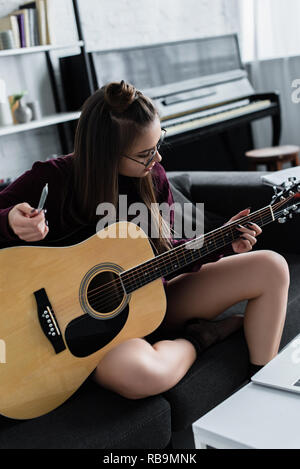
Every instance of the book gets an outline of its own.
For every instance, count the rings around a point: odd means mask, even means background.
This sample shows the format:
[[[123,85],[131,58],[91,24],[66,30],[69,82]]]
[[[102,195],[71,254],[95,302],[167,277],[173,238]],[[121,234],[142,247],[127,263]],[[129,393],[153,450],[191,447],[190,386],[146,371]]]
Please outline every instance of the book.
[[[19,5],[19,9],[26,9],[28,10],[29,18],[29,23],[30,35],[31,45],[36,46],[40,45],[41,44],[40,39],[39,28],[37,1],[32,1],[27,3]]]
[[[20,38],[20,42],[21,48],[26,47],[25,30],[24,19],[24,15],[22,14],[18,14],[16,15],[18,22]]]
[[[29,47],[32,45],[31,42],[30,35],[29,16],[28,9],[19,9],[21,10],[17,10],[12,13],[14,15],[23,15],[24,30],[25,40],[25,46],[21,46],[24,47]]]
[[[15,48],[19,48],[21,47],[20,42],[19,30],[17,17],[14,15],[9,15],[3,18],[0,18],[0,31],[11,30],[13,34]]]
[[[69,45],[78,41],[78,34],[72,0],[44,0],[46,9],[47,27],[47,36],[48,44],[57,45],[65,44]]]
[[[10,15],[11,22],[12,26],[13,36],[14,36],[15,48],[19,48],[21,47],[20,40],[19,29],[18,20],[16,15]]]
[[[39,44],[38,29],[38,25],[37,12],[36,8],[30,8],[28,9],[29,17],[29,21],[30,37],[31,45],[34,46],[38,46]]]
[[[46,45],[48,44],[47,39],[47,30],[46,15],[46,11],[45,4],[44,0],[36,0],[37,12],[38,21],[39,41],[40,45]]]
[[[37,9],[35,9],[33,14],[34,18],[34,41],[36,46],[38,46],[40,45],[39,32],[38,15],[38,13]]]

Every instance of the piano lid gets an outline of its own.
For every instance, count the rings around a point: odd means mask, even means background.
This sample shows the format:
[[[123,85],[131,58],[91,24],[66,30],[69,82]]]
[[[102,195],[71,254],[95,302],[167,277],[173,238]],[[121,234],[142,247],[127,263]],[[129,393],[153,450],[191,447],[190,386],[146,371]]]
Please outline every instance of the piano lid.
[[[231,71],[244,69],[241,60],[237,34],[229,35],[194,39],[139,47],[93,52],[95,70],[99,87],[111,81],[119,81],[123,79],[140,89],[147,90],[178,83]]]
[[[237,34],[206,38],[202,38],[148,46],[105,51],[93,52],[93,62],[98,84],[100,86],[111,81],[118,81],[122,79],[133,84],[154,100],[162,120],[194,112],[202,108],[208,107],[252,94],[254,91],[248,80],[246,71],[242,65]]]

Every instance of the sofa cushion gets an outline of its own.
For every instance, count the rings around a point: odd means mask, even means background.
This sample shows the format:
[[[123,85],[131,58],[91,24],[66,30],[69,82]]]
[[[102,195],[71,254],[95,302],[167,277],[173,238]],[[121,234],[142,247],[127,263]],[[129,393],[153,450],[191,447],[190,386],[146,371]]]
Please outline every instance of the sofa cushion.
[[[229,171],[220,172],[199,171],[189,173],[191,177],[191,186],[190,191],[192,200],[206,203],[207,209],[216,213],[226,214],[232,216],[234,211],[242,210],[250,206],[252,207],[252,211],[260,208],[270,203],[273,192],[272,188],[263,184],[261,178],[266,172]]]
[[[197,213],[200,209],[200,214],[197,219],[201,221],[201,225],[197,227],[197,231],[199,234],[206,233],[224,224],[226,220],[223,216],[219,215],[207,210],[204,205],[204,214],[201,206],[196,207],[196,206],[193,202],[192,211],[184,211],[186,226],[191,226],[195,231],[196,227]],[[190,204],[192,200],[190,189],[191,187],[191,178],[189,174],[180,174],[169,178],[170,187],[173,195],[174,202],[179,204],[183,208],[185,204]],[[181,237],[193,237],[184,235],[183,227],[181,231],[183,234]],[[175,206],[175,218],[176,216],[176,204]]]
[[[191,195],[191,178],[190,174],[186,173],[179,173],[181,174],[173,175],[169,178],[168,178],[170,183],[171,183],[173,188],[174,188],[182,194],[190,201],[192,200]],[[168,173],[171,174],[173,173]]]
[[[37,448],[88,449],[149,449],[166,447],[171,438],[171,431],[170,408],[168,402],[160,396],[156,396],[141,400],[128,400],[110,391],[104,389],[88,379],[74,395],[65,403],[55,410],[46,415],[32,420],[20,421],[0,417],[0,449],[33,449]]]

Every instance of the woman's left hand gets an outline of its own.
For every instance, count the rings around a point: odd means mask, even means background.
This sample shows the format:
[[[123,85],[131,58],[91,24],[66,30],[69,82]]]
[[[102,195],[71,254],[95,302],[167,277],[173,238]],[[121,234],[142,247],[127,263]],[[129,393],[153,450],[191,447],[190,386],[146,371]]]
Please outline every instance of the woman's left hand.
[[[241,228],[237,227],[236,228],[241,234],[242,237],[236,240],[232,243],[232,247],[235,253],[244,253],[252,250],[253,245],[257,242],[256,236],[262,233],[262,230],[257,224],[248,222],[241,226]],[[251,209],[246,209],[233,216],[225,225],[232,222],[249,215]]]

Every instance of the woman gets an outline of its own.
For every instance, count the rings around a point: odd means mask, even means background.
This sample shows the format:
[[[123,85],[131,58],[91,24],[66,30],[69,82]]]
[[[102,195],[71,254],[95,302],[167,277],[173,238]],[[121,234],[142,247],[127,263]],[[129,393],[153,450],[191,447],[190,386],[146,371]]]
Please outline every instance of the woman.
[[[172,202],[172,196],[158,150],[162,132],[158,113],[151,101],[132,86],[123,82],[106,84],[85,102],[76,133],[74,154],[45,162],[36,162],[33,167],[0,194],[0,241],[38,243],[62,239],[82,225],[93,227],[94,233],[97,220],[96,210],[100,202],[110,202],[118,209],[118,194],[127,194],[129,203],[140,201],[146,204],[150,214],[152,202]],[[241,325],[239,317],[217,322],[212,320],[230,306],[243,300],[248,300],[244,318],[244,330],[251,362],[250,374],[262,367],[277,354],[284,324],[289,284],[289,271],[285,258],[274,252],[266,250],[250,252],[261,230],[258,225],[240,226],[241,237],[232,243],[231,252],[239,254],[220,258],[220,253],[209,258],[219,262],[195,263],[164,283],[167,300],[167,310],[161,329],[171,333],[178,333],[180,337],[173,340],[160,340],[152,345],[144,338],[130,339],[118,345],[107,353],[96,368],[93,378],[100,384],[130,399],[142,398],[163,392],[174,386],[186,373],[203,349],[230,334]],[[158,254],[176,245],[175,241],[164,235],[165,224],[158,212],[153,215],[159,230],[159,236],[152,239],[153,247]],[[49,186],[49,195],[46,203],[48,223],[44,212],[38,213],[34,209],[37,205],[43,185],[47,182]],[[236,220],[250,213],[247,208],[229,220]]]

